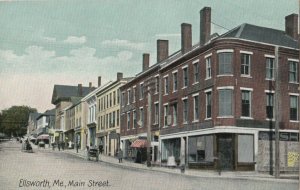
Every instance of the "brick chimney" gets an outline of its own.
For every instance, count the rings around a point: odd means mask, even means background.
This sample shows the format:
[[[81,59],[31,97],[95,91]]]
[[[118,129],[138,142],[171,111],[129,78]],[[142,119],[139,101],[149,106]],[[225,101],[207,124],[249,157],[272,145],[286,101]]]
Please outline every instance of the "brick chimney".
[[[296,40],[298,40],[298,15],[296,14],[292,14],[285,17],[285,30],[286,34],[290,36]]]
[[[101,76],[98,76],[98,87],[102,86],[101,85]]]
[[[93,91],[92,90],[92,82],[89,82],[89,92]]]
[[[83,96],[83,93],[82,84],[78,84],[78,96],[81,97]]]
[[[120,81],[123,77],[123,73],[119,72],[117,74],[117,81]]]
[[[181,25],[181,50],[183,54],[189,51],[192,47],[192,26],[191,24],[183,23]]]
[[[159,40],[161,39],[157,40],[157,62],[160,62],[167,58],[169,55],[168,44],[168,40]]]
[[[150,54],[144,53],[143,56],[143,70],[141,71],[144,71],[148,69],[149,67]]]
[[[211,33],[211,8],[209,7],[204,7],[204,8],[200,10],[200,46],[202,46],[207,42],[209,41]]]

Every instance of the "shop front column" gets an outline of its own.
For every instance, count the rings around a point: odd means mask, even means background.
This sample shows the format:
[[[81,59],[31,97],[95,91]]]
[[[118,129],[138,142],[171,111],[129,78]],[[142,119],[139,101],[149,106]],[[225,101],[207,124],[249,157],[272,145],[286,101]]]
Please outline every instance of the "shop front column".
[[[180,153],[180,165],[185,165],[185,158],[186,154],[185,156],[186,143],[186,139],[183,137],[181,137]]]

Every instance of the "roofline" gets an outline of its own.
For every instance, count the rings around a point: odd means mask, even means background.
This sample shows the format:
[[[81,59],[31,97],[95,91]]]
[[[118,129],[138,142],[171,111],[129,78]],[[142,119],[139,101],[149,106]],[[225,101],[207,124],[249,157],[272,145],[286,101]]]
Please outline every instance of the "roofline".
[[[81,103],[82,101],[86,101],[93,96],[96,95],[97,92],[101,90],[101,89],[106,87],[108,85],[112,83],[112,81],[110,81],[101,86],[97,88],[85,96],[81,99]]]
[[[224,38],[223,36],[223,38],[219,38],[215,39],[215,41],[219,41],[224,39],[226,40],[230,40],[234,39],[235,40],[239,40],[249,42],[260,44],[264,45],[273,46],[275,47],[276,46],[288,49],[299,51],[299,49],[285,46],[279,45],[268,43],[261,42],[252,40],[245,39],[241,38],[229,37]]]

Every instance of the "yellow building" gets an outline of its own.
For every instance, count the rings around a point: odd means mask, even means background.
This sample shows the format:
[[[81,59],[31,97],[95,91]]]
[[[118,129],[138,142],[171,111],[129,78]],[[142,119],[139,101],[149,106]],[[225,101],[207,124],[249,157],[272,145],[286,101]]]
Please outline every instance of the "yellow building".
[[[112,156],[116,156],[117,150],[120,146],[120,94],[119,87],[126,83],[132,78],[123,78],[123,73],[117,73],[117,80],[111,83],[107,86],[96,93],[97,99],[97,124],[96,133],[97,141],[99,146],[104,151],[100,151],[107,155]]]

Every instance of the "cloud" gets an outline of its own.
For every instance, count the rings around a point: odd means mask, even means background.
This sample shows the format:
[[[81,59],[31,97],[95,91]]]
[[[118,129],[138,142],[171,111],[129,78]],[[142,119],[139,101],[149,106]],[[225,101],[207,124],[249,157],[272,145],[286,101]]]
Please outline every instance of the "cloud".
[[[74,44],[72,45],[77,44],[82,44],[86,43],[86,39],[87,40],[85,36],[78,37],[76,36],[68,36],[67,39],[66,38],[63,42],[67,44]]]
[[[52,37],[48,37],[44,36],[42,38],[43,41],[53,43],[57,41],[56,38]]]
[[[127,40],[114,39],[112,40],[106,40],[102,42],[102,45],[109,46],[113,46],[114,48],[114,46],[122,48],[126,48],[136,50],[143,50],[145,48],[145,44],[143,43],[132,42]]]
[[[0,95],[0,99],[4,102],[0,106],[0,110],[15,105],[26,105],[37,108],[41,111],[51,108],[51,97],[54,84],[76,85],[80,83],[87,87],[89,82],[92,82],[96,85],[98,76],[102,76],[103,82],[116,79],[116,72],[123,72],[125,77],[134,76],[134,74],[140,71],[142,64],[134,59],[132,51],[120,51],[114,55],[102,57],[96,55],[96,49],[89,47],[82,47],[70,50],[68,54],[64,56],[57,56],[56,52],[39,46],[30,46],[25,49],[23,54],[19,55],[11,50],[0,50],[0,84],[1,88]]]
[[[179,37],[182,35],[179,33],[167,33],[163,34],[157,34],[154,36],[160,38],[163,37]]]

